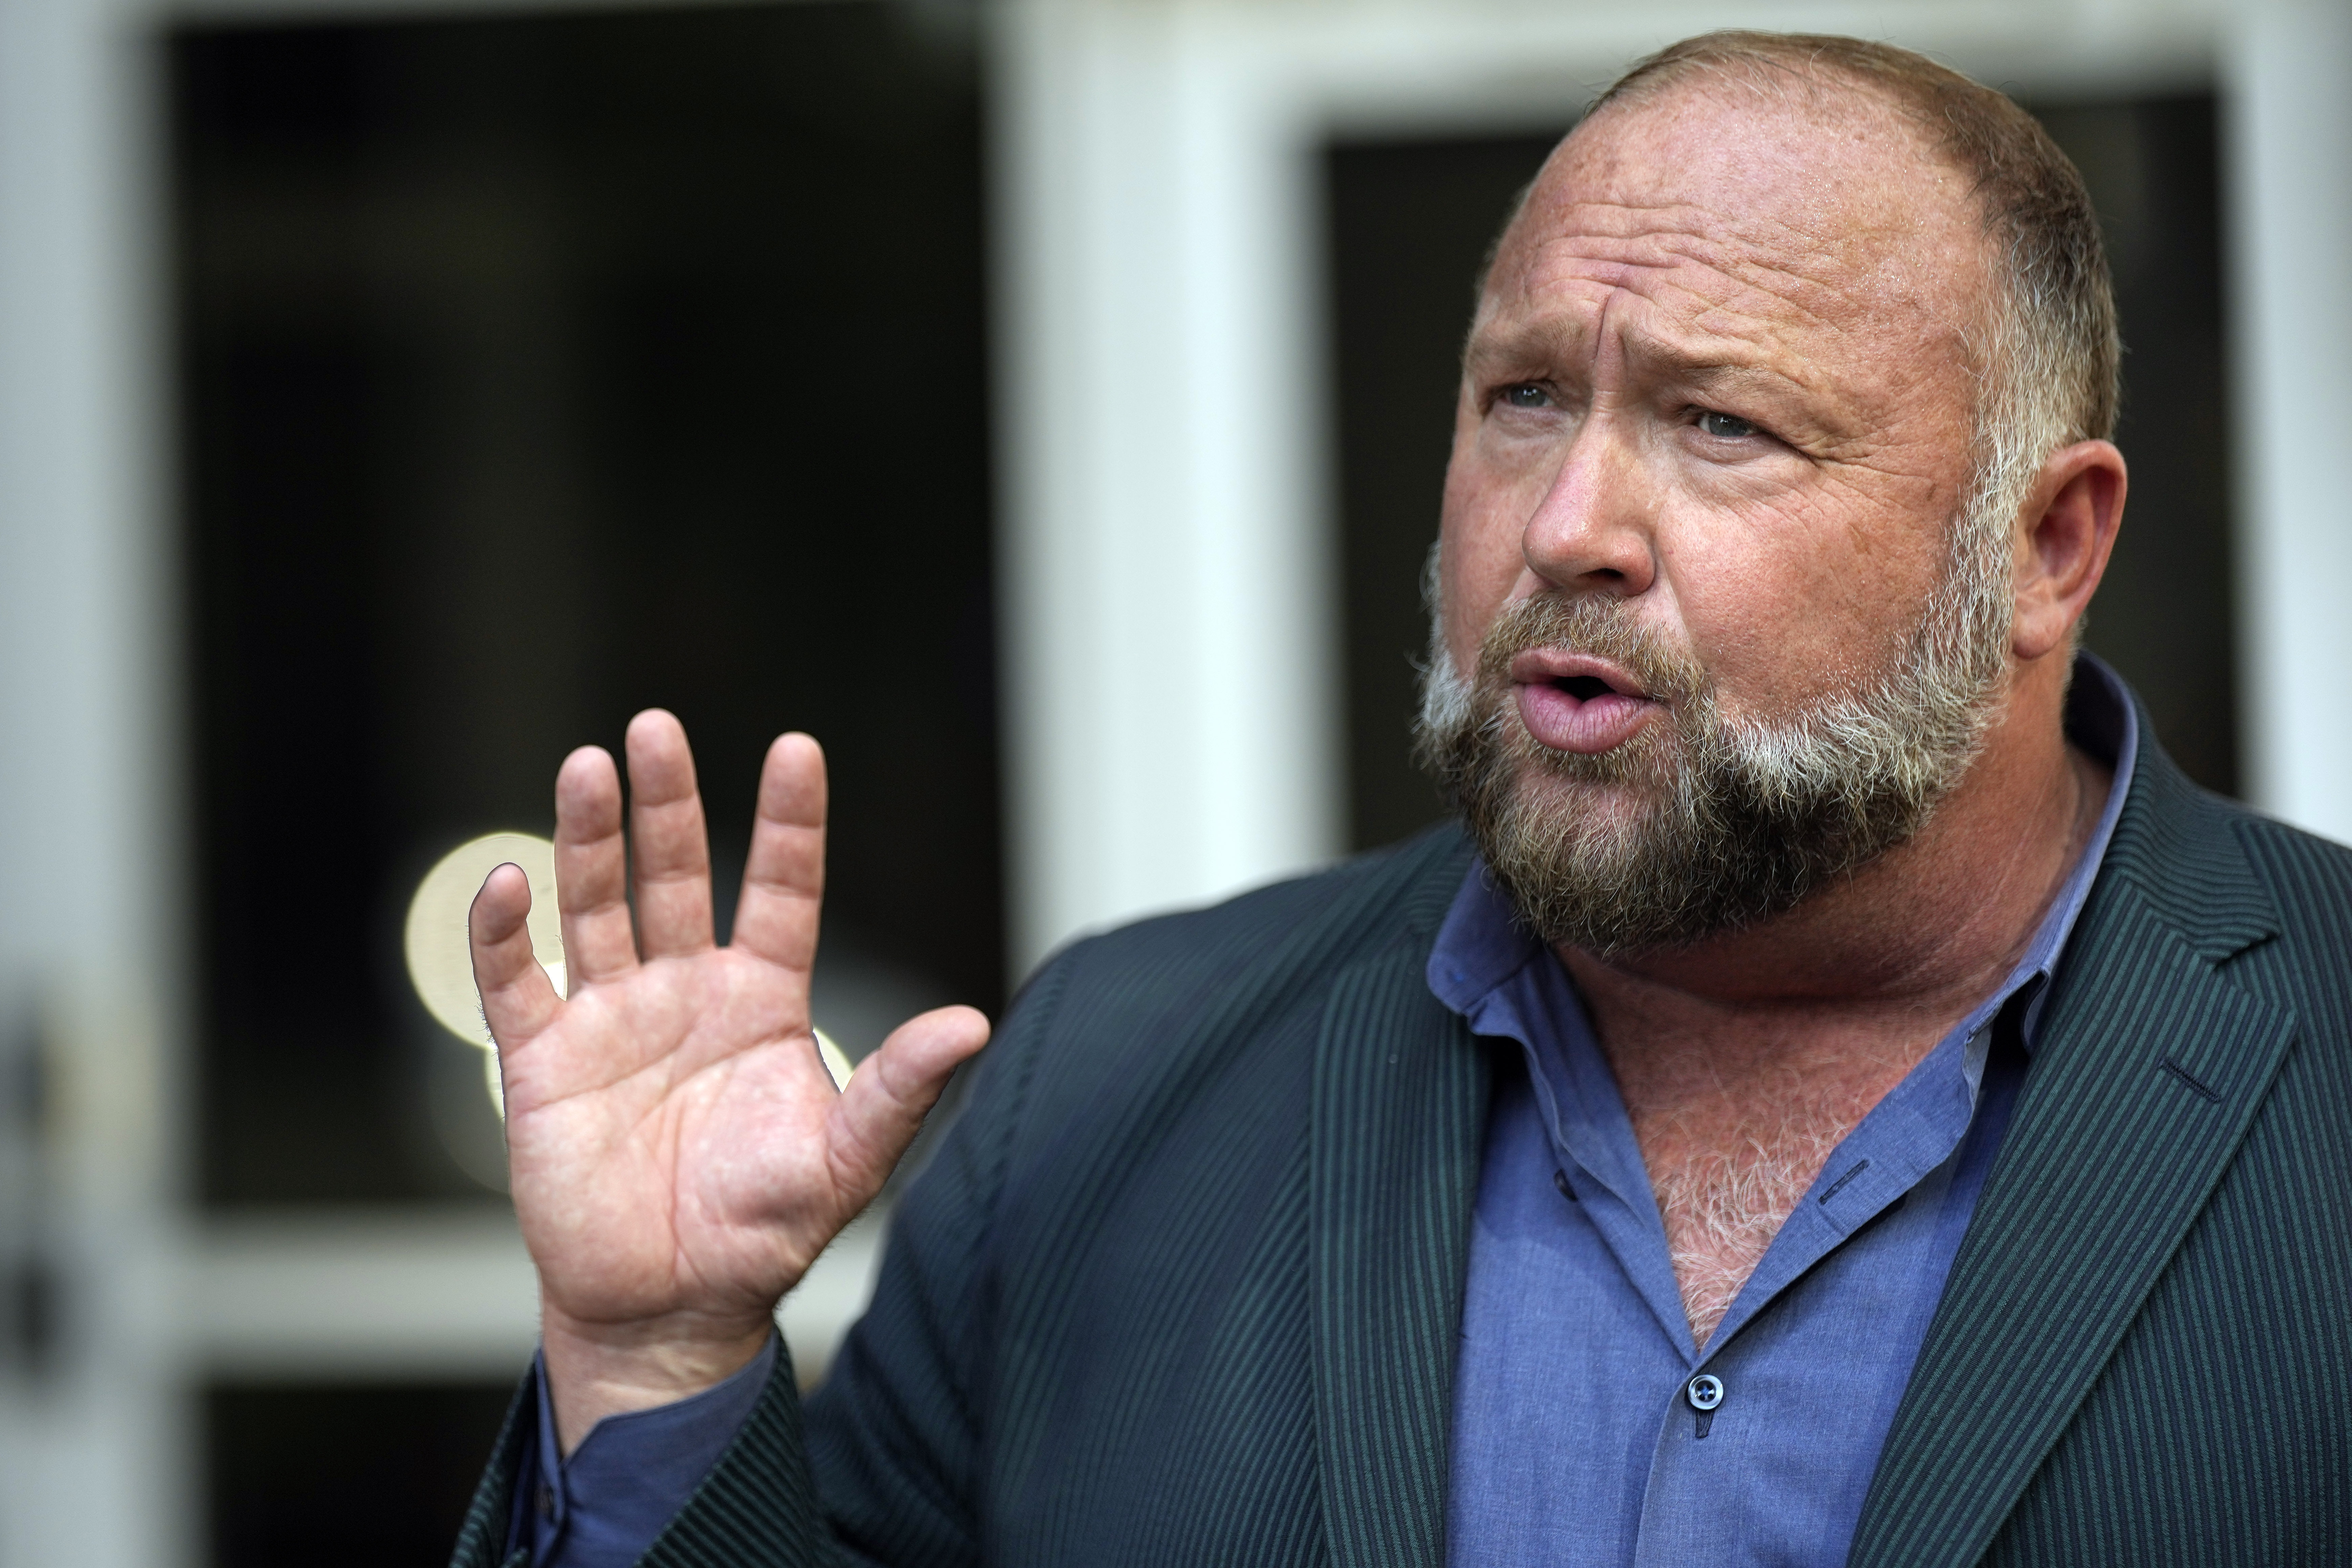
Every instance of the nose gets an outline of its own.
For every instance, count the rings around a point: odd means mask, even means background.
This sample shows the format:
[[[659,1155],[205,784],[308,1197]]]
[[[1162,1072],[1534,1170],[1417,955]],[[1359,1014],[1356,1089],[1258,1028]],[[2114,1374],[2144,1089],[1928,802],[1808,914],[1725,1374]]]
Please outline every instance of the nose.
[[[1522,554],[1528,569],[1554,590],[1634,597],[1647,591],[1656,578],[1654,497],[1626,421],[1612,411],[1596,410],[1570,437],[1556,476],[1523,530]]]

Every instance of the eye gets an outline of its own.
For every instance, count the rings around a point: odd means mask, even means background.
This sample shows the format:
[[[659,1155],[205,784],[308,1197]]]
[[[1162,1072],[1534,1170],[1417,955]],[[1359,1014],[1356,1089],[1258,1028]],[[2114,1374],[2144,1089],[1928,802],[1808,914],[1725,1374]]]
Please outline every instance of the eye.
[[[1714,410],[1701,410],[1696,423],[1705,434],[1721,439],[1739,439],[1759,434],[1759,426],[1738,416]]]
[[[1538,409],[1549,406],[1551,401],[1548,389],[1540,383],[1521,383],[1504,387],[1498,400],[1507,406],[1518,409]]]

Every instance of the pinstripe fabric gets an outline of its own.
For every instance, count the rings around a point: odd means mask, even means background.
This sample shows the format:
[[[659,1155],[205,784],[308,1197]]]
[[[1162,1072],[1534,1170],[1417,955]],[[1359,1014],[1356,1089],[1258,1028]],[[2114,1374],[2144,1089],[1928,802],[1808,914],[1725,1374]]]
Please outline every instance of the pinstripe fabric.
[[[1326,1521],[1335,1562],[1355,1565],[1442,1562],[1451,1396],[1489,1080],[1486,1062],[1462,1019],[1435,1001],[1424,975],[1430,944],[1407,941],[1344,976],[1324,1021],[1314,1106],[1316,1364]]]
[[[2053,996],[2050,1026],[1879,1466],[1851,1560],[1856,1564],[2314,1563],[2347,1560],[2352,1484],[2331,1394],[2352,1370],[2344,1344],[2352,1241],[2352,1073],[2347,1073],[2346,1002],[2352,994],[2352,854],[2199,795],[2161,756],[2148,758]]]
[[[1422,963],[1468,853],[1451,829],[1318,877],[1078,945],[1040,973],[986,1055],[971,1108],[901,1207],[875,1304],[804,1415],[782,1367],[743,1434],[646,1559],[649,1564],[1405,1564],[1439,1568],[1454,1350],[1488,1079],[1484,1055],[1422,984]],[[2040,1049],[1876,1474],[1852,1560],[1869,1564],[2352,1562],[2352,1447],[2337,1410],[2352,1355],[2352,855],[2200,795],[2150,747],[2051,1000]],[[469,1568],[498,1563],[517,1434],[493,1461],[457,1559]]]

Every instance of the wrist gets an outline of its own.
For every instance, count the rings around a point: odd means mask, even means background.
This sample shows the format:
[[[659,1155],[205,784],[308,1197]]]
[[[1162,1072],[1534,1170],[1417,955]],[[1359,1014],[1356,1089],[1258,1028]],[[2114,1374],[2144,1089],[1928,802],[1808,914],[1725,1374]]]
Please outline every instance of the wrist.
[[[700,1314],[678,1314],[626,1322],[599,1322],[572,1318],[554,1304],[542,1302],[542,1362],[561,1452],[567,1457],[600,1419],[684,1400],[721,1382],[755,1360],[775,1330],[772,1318],[719,1320]]]

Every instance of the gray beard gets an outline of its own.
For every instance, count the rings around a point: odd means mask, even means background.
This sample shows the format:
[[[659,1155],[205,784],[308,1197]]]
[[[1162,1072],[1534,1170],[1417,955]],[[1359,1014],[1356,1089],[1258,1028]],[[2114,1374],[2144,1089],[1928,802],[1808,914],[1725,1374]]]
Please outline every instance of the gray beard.
[[[1458,674],[1434,626],[1417,731],[1417,754],[1465,819],[1491,874],[1526,926],[1545,941],[1604,955],[1680,947],[1769,920],[1915,835],[1974,761],[2003,703],[2012,605],[2007,531],[1965,515],[1954,527],[1953,556],[1911,639],[1885,670],[1852,693],[1829,695],[1788,719],[1733,721],[1721,712],[1712,679],[1692,658],[1635,623],[1620,599],[1545,594],[1510,605],[1486,635],[1475,682]],[[1616,660],[1663,709],[1628,742],[1597,756],[1556,752],[1537,742],[1518,718],[1508,668],[1517,653],[1551,647]]]

